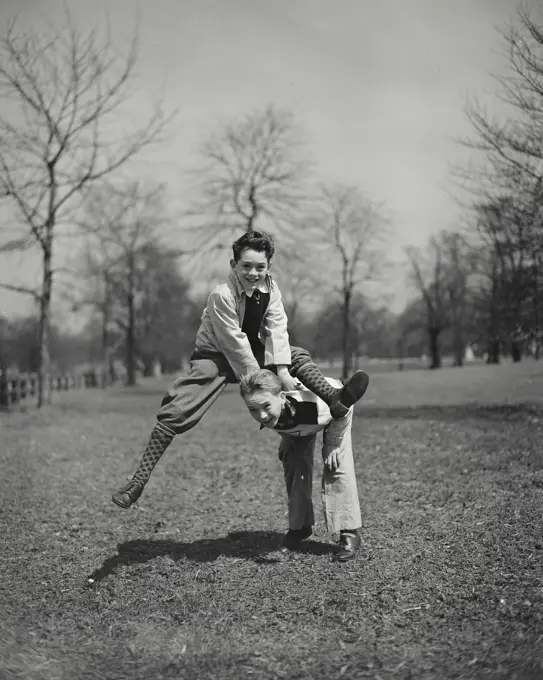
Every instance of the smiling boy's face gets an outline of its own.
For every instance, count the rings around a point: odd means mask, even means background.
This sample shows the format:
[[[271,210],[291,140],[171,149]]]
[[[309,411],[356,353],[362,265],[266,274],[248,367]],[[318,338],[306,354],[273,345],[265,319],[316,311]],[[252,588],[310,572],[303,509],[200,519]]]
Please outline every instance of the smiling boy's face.
[[[253,290],[259,285],[264,282],[270,269],[270,265],[265,252],[261,252],[250,249],[246,249],[241,253],[240,258],[237,262],[233,259],[231,261],[231,266],[244,286],[249,290]]]
[[[281,391],[278,395],[268,391],[260,390],[251,394],[244,395],[244,401],[252,417],[258,422],[268,428],[273,428],[276,426],[285,403],[285,393]]]

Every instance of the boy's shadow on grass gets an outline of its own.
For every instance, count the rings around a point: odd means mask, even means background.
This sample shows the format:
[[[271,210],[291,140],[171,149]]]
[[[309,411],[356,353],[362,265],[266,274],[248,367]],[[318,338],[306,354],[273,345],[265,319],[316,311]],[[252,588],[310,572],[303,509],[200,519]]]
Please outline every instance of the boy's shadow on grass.
[[[227,536],[213,539],[203,539],[188,543],[164,539],[152,540],[135,539],[118,545],[118,553],[105,561],[102,566],[88,577],[95,582],[102,580],[116,571],[118,567],[131,564],[144,563],[159,557],[168,556],[176,561],[184,558],[197,562],[212,562],[221,556],[250,560],[261,563],[275,563],[282,560],[278,557],[266,557],[271,553],[279,553],[283,534],[269,531],[242,531],[229,533]],[[312,540],[302,542],[298,552],[316,555],[328,555],[336,549],[333,544]]]

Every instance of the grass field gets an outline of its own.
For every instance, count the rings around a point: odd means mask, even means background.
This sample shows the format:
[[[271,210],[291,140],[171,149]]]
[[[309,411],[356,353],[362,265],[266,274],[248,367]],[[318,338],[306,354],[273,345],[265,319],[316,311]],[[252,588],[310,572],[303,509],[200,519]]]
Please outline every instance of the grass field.
[[[319,495],[320,468],[315,480],[316,534],[302,552],[284,556],[276,550],[286,525],[286,504],[275,434],[257,429],[231,386],[198,428],[175,440],[157,468],[138,506],[124,512],[110,502],[110,493],[135,466],[150,429],[166,382],[148,381],[139,387],[67,392],[44,410],[0,416],[0,676],[4,680],[102,680],[282,678],[304,679],[355,678],[542,680],[543,668],[543,365],[528,361],[519,365],[375,374],[365,402],[357,408],[353,429],[358,482],[364,518],[364,556],[342,566],[329,560],[335,538],[324,533]]]

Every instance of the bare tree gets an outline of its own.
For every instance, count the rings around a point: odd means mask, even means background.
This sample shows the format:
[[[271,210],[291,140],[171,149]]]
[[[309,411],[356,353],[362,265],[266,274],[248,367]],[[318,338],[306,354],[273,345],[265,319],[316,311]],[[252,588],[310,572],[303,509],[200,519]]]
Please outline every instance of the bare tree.
[[[397,317],[394,329],[394,338],[396,346],[396,352],[398,359],[398,371],[404,370],[404,359],[414,356],[420,357],[422,353],[427,351],[428,343],[428,334],[426,326],[426,304],[422,296],[418,296],[407,304],[401,314]]]
[[[511,346],[511,355],[516,362],[520,360],[525,337],[536,334],[539,327],[539,314],[540,298],[538,281],[541,258],[541,247],[537,242],[534,225],[540,219],[537,207],[527,205],[522,197],[511,195],[477,205],[477,233],[486,251],[480,258],[484,273],[493,277],[486,289],[489,295],[489,325],[497,343],[508,342]]]
[[[200,322],[201,307],[197,307],[189,295],[189,283],[180,273],[175,251],[150,244],[141,254],[144,275],[140,279],[137,312],[137,354],[142,363],[144,375],[151,375],[157,363],[163,371],[177,370],[182,366],[184,359],[190,355],[193,349],[194,337]]]
[[[405,250],[411,269],[411,278],[424,302],[426,315],[425,322],[426,331],[428,336],[428,346],[430,357],[430,368],[435,369],[440,368],[442,364],[440,337],[449,322],[447,311],[447,274],[442,245],[437,237],[431,237],[426,249],[410,247]]]
[[[420,310],[423,317],[423,326],[427,335],[432,368],[440,368],[442,363],[441,350],[441,335],[447,328],[450,332],[455,366],[462,366],[468,339],[472,329],[470,314],[472,302],[472,279],[476,272],[477,253],[463,232],[451,230],[444,230],[429,239],[427,245],[422,248],[406,248],[410,271],[410,278],[419,293],[422,306]],[[405,316],[403,327],[407,333],[417,330],[418,322],[415,313],[419,307],[416,303]]]
[[[136,383],[136,364],[137,314],[139,301],[145,281],[150,275],[147,267],[149,262],[148,251],[158,247],[157,228],[160,224],[163,213],[162,200],[163,189],[159,186],[143,189],[137,181],[120,187],[104,182],[102,186],[89,194],[85,204],[85,217],[82,224],[87,235],[87,241],[84,256],[87,276],[91,284],[90,292],[79,299],[78,305],[89,304],[98,309],[102,317],[104,361],[108,355],[108,330],[111,325],[121,329],[124,339],[125,362],[128,385]]]
[[[77,30],[66,12],[65,25],[54,33],[17,31],[15,21],[9,25],[0,40],[0,94],[7,105],[0,119],[0,192],[12,205],[21,232],[3,245],[3,249],[37,246],[42,254],[42,280],[39,290],[2,284],[5,288],[32,295],[39,304],[39,384],[38,405],[42,405],[44,376],[47,370],[47,332],[54,277],[53,259],[59,226],[70,221],[81,198],[92,183],[114,172],[151,142],[156,141],[166,122],[158,108],[144,126],[127,134],[107,132],[129,95],[131,79],[134,74],[139,46],[135,37],[125,59],[118,58],[109,31],[101,41],[94,30],[84,34]]]
[[[347,377],[351,373],[353,355],[352,328],[353,328],[352,307],[353,294],[364,285],[377,280],[384,274],[386,266],[384,248],[388,236],[387,221],[379,208],[364,197],[358,188],[338,185],[323,188],[320,210],[311,218],[304,231],[308,242],[313,241],[321,258],[320,274],[329,280],[336,292],[340,295],[342,312],[342,325],[341,329],[343,361],[343,376]],[[320,266],[317,259],[314,266]]]
[[[304,311],[304,306],[311,308],[320,296],[321,298],[325,288],[324,282],[320,273],[314,266],[314,251],[301,234],[296,243],[291,249],[283,248],[279,256],[279,261],[273,265],[272,273],[277,269],[277,280],[281,290],[283,303],[288,319],[291,344],[295,345],[299,342],[297,338],[299,328],[307,317]]]
[[[529,191],[541,183],[543,172],[543,61],[540,56],[543,45],[543,28],[536,24],[525,6],[518,8],[517,19],[503,35],[508,65],[507,73],[496,77],[499,87],[498,97],[509,106],[510,115],[504,120],[500,120],[491,115],[480,101],[472,99],[468,105],[466,113],[474,134],[471,138],[461,141],[464,145],[479,152],[480,165],[461,173],[465,179],[472,182],[476,193],[488,200],[509,192]]]
[[[500,364],[503,330],[503,317],[501,313],[501,281],[499,260],[495,248],[479,251],[476,263],[476,274],[471,292],[472,296],[472,320],[474,327],[474,333],[478,343],[486,347],[486,360],[488,364]]]
[[[117,377],[113,357],[114,346],[112,346],[113,336],[118,342],[114,312],[113,267],[118,261],[110,262],[107,250],[108,245],[105,240],[98,238],[92,238],[93,230],[91,229],[86,236],[81,253],[80,270],[83,280],[79,279],[79,284],[73,287],[62,296],[71,304],[74,311],[79,311],[83,306],[92,308],[92,313],[98,317],[100,328],[100,356],[103,370],[110,379],[101,383],[105,387],[107,382],[114,383]]]
[[[463,365],[467,345],[468,331],[470,327],[471,287],[472,277],[476,271],[477,255],[465,234],[457,231],[443,231],[439,238],[446,267],[445,283],[446,295],[446,303],[448,308],[452,338],[454,365],[459,367]]]
[[[201,147],[202,166],[195,172],[195,200],[186,214],[188,227],[192,233],[196,233],[196,246],[207,252],[213,248],[224,248],[224,238],[240,231],[252,231],[265,222],[274,230],[284,230],[285,225],[291,225],[304,197],[304,181],[309,167],[300,129],[291,113],[269,106],[262,111],[258,111],[241,119],[230,121],[220,126]]]
[[[498,97],[508,105],[507,116],[497,120],[476,98],[468,104],[467,115],[474,134],[462,143],[475,152],[475,163],[457,172],[462,184],[475,198],[475,221],[480,236],[489,247],[492,256],[485,264],[487,274],[494,277],[487,287],[493,298],[489,302],[495,320],[491,322],[493,338],[489,344],[489,358],[499,360],[499,344],[505,340],[510,341],[513,358],[520,359],[522,337],[532,337],[538,357],[541,334],[541,300],[540,283],[543,258],[543,223],[541,211],[543,172],[543,61],[541,57],[543,46],[543,25],[535,21],[527,5],[519,7],[517,19],[503,35],[508,64],[507,72],[496,79],[499,85]],[[497,318],[497,309],[502,313],[507,306],[507,318]]]

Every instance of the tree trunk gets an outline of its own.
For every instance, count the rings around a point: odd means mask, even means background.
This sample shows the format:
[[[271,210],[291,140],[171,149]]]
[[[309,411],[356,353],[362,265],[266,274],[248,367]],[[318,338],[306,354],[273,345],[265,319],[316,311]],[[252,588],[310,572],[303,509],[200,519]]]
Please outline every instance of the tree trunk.
[[[42,288],[39,303],[38,344],[37,371],[38,375],[37,394],[37,407],[41,408],[44,402],[48,375],[49,371],[49,360],[48,337],[49,317],[52,288],[52,228],[48,227],[49,233],[44,245],[43,256],[43,271]]]
[[[115,361],[112,353],[110,351],[108,359],[108,374],[110,385],[113,385],[117,379],[117,375],[115,365]]]
[[[533,325],[534,333],[534,359],[539,361],[540,355],[540,308],[539,279],[539,266],[540,264],[538,255],[536,252],[533,257],[534,263],[534,269],[533,273],[534,285],[534,293],[533,297],[534,315]]]
[[[464,359],[466,348],[466,344],[464,338],[463,324],[460,314],[455,314],[453,333],[453,343],[454,367],[462,367],[464,364]]]
[[[37,371],[38,375],[37,394],[37,407],[41,408],[43,404],[46,384],[49,368],[48,328],[52,293],[52,271],[53,237],[55,222],[55,204],[57,188],[54,163],[48,163],[48,211],[45,226],[45,234],[42,243],[43,260],[42,277],[42,287],[39,302],[38,349],[38,364]]]
[[[256,191],[257,187],[252,183],[249,193],[248,200],[251,206],[251,214],[248,216],[246,226],[246,231],[250,232],[254,230],[254,223],[258,214],[259,207],[257,203],[256,196]]]
[[[143,377],[154,377],[154,369],[156,357],[153,355],[149,356],[143,356],[145,357],[140,356],[143,362]]]
[[[428,329],[429,339],[429,350],[431,362],[430,369],[436,369],[441,368],[442,363],[441,356],[439,341],[440,330],[431,328]]]
[[[103,377],[102,382],[102,388],[106,387],[109,381],[110,373],[110,366],[109,368],[110,361],[108,348],[109,344],[108,323],[109,325],[109,303],[108,298],[107,279],[106,281],[106,296],[102,313],[102,338],[101,342],[102,370]]]
[[[128,320],[126,331],[126,384],[132,386],[136,384],[135,340],[135,324],[134,278],[134,259],[131,253],[129,259],[128,294],[127,298]]]
[[[132,386],[136,384],[135,348],[134,327],[134,316],[133,301],[130,301],[128,310],[129,314],[129,319],[126,331],[126,384]]]
[[[522,341],[513,338],[511,345],[511,356],[514,363],[520,362],[522,358]]]
[[[464,357],[465,349],[463,345],[459,345],[461,346],[455,346],[454,355],[454,366],[457,367],[462,367],[464,364]]]
[[[490,297],[490,304],[488,324],[488,339],[487,364],[499,364],[501,351],[500,342],[500,327],[498,285],[498,271],[495,257],[494,256],[492,275]]]
[[[299,305],[299,303],[296,299],[292,304],[288,306],[288,310],[287,314],[288,320],[288,329],[290,341],[291,346],[298,346],[298,337],[296,321]]]
[[[351,341],[350,337],[351,333],[351,320],[350,316],[351,298],[351,291],[344,291],[343,318],[343,332],[342,343],[343,361],[342,378],[347,379],[351,372],[352,362],[351,345]]]
[[[398,371],[403,371],[404,369],[405,342],[403,334],[398,341]]]
[[[454,366],[458,367],[462,367],[464,364],[464,358],[466,349],[465,344],[463,337],[459,334],[455,334],[454,345]]]
[[[486,364],[500,364],[500,343],[499,339],[495,338],[490,338],[488,341],[487,359]]]

